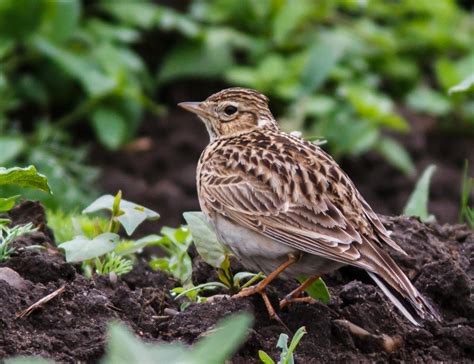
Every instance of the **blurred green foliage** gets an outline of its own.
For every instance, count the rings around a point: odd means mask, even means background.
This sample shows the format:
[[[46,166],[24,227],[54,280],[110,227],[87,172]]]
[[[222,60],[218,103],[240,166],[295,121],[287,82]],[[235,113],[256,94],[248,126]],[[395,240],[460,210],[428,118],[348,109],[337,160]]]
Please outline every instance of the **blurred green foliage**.
[[[329,150],[336,156],[356,156],[373,149],[406,174],[415,172],[411,158],[399,143],[381,133],[382,129],[404,134],[411,128],[405,117],[417,113],[437,118],[440,128],[474,131],[474,100],[464,91],[472,88],[474,68],[474,24],[471,14],[454,0],[415,0],[389,1],[351,0],[258,0],[192,0],[184,13],[152,1],[2,0],[0,4],[0,165],[34,164],[48,176],[55,196],[46,202],[52,207],[83,206],[94,192],[90,187],[98,172],[85,165],[86,151],[83,145],[77,146],[76,133],[84,128],[90,129],[105,147],[115,150],[131,140],[146,110],[159,114],[164,110],[152,100],[157,91],[179,80],[215,79],[227,84],[255,88],[271,97],[273,109],[287,131],[298,130],[327,139]],[[150,31],[154,35],[151,41],[162,42],[160,35],[174,34],[172,46],[161,48],[158,65],[149,68],[145,44],[137,45]]]
[[[0,5],[0,165],[11,165],[21,163],[33,164],[49,176],[55,196],[46,201],[53,208],[59,204],[66,209],[81,207],[95,195],[90,186],[97,173],[94,169],[85,165],[86,151],[83,146],[75,146],[74,132],[83,128],[82,123],[88,122],[100,142],[109,149],[117,149],[131,138],[139,125],[145,108],[158,113],[162,110],[149,97],[153,90],[153,82],[142,59],[132,47],[139,40],[142,33],[142,27],[117,20],[113,3],[108,1],[87,3],[79,0],[56,1],[46,0],[1,0]]]
[[[474,23],[469,13],[452,1],[447,0],[427,1],[407,0],[395,2],[383,1],[323,0],[317,2],[305,0],[295,2],[282,0],[194,0],[186,16],[199,31],[185,33],[187,40],[177,45],[166,57],[158,75],[160,82],[170,82],[178,78],[193,77],[214,77],[223,79],[230,84],[252,87],[272,97],[275,111],[284,115],[285,128],[303,130],[312,135],[320,135],[328,140],[331,151],[338,157],[345,155],[358,155],[372,149],[377,151],[391,163],[410,175],[414,169],[409,156],[397,142],[380,134],[382,128],[404,133],[410,128],[403,116],[407,109],[437,117],[446,126],[457,128],[457,123],[474,129],[474,101],[466,95],[448,96],[447,91],[474,72]]]

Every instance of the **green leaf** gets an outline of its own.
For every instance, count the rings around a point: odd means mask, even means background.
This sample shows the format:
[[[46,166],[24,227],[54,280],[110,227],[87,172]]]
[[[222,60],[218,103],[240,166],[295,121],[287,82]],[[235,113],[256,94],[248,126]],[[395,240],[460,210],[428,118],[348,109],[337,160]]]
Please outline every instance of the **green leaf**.
[[[221,244],[212,226],[208,222],[203,213],[199,211],[200,212],[187,212],[183,213],[183,216],[189,226],[194,243],[199,254],[205,262],[216,268],[219,268],[223,262],[228,251],[223,244]]]
[[[157,212],[126,200],[122,199],[120,203],[120,207],[121,215],[115,219],[121,223],[128,235],[132,235],[133,233],[140,224],[146,220],[157,220],[160,216]],[[104,209],[112,212],[115,197],[111,195],[105,195],[100,197],[85,209],[83,211],[84,214],[94,213]]]
[[[320,278],[315,281],[308,287],[305,290],[308,294],[310,296],[313,298],[318,300],[327,305],[330,301],[330,294],[328,289],[325,283],[322,279],[323,278]],[[307,277],[302,277],[298,278],[298,280],[301,284],[305,281]]]
[[[27,188],[35,189],[50,193],[51,191],[46,176],[43,175],[37,172],[36,168],[34,166],[24,167],[26,168],[15,167],[7,169],[0,166],[0,185],[14,185],[22,187]]]
[[[151,346],[144,343],[137,339],[129,330],[126,326],[117,322],[109,325],[109,338],[105,357],[99,362],[102,364],[122,364],[137,363],[144,364],[171,363],[175,362],[180,363],[194,363],[193,359],[188,349],[183,345],[178,343],[174,344],[164,344]]]
[[[69,0],[65,1],[45,1],[45,11],[40,32],[49,39],[58,42],[66,40],[73,34],[78,24],[81,13],[81,4],[79,0]]]
[[[159,235],[149,235],[134,241],[136,240],[130,241],[121,241],[115,250],[115,253],[122,255],[130,255],[135,253],[140,252],[147,246],[154,245],[160,245],[160,243],[163,239],[163,237]]]
[[[102,106],[94,111],[92,115],[92,123],[95,133],[102,144],[112,150],[117,150],[126,140],[128,136],[127,120],[119,113],[113,109]]]
[[[305,0],[301,0],[297,1],[284,1],[278,12],[274,18],[273,25],[272,24],[273,39],[277,45],[285,42],[293,31],[297,29],[297,27],[303,23],[304,18],[308,16],[308,14],[311,10],[311,3]]]
[[[449,94],[461,92],[465,92],[469,91],[473,88],[474,84],[474,74],[471,74],[470,76],[465,79],[460,83],[459,84],[454,86],[449,89]]]
[[[259,359],[263,362],[261,363],[268,364],[275,364],[274,360],[265,352],[261,350],[258,351]]]
[[[66,261],[71,263],[74,262],[81,262],[90,259],[102,256],[103,255],[114,250],[118,244],[119,239],[119,235],[112,233],[103,233],[91,240],[84,236],[77,236],[72,240],[61,244],[59,247],[65,250],[66,257]]]
[[[306,333],[306,329],[304,326],[299,328],[293,337],[288,350],[287,353],[285,361],[282,363],[287,364],[294,363],[293,354],[297,346],[302,338],[307,332]]]
[[[0,0],[0,33],[2,37],[24,39],[32,34],[36,31],[40,24],[45,5],[45,1],[37,0],[33,1],[27,0]]]
[[[407,131],[409,128],[408,123],[402,118],[394,112],[394,108],[392,100],[381,94],[362,86],[356,85],[353,85],[343,88],[349,102],[351,103],[358,114],[377,125],[390,127],[392,129],[402,131]]]
[[[107,345],[106,356],[101,360],[100,364],[121,364],[136,363],[145,364],[168,363],[204,364],[213,363],[223,363],[230,358],[245,339],[247,331],[252,321],[251,317],[247,314],[235,314],[218,322],[215,329],[211,330],[191,348],[178,343],[164,343],[156,345],[145,344],[136,338],[123,324],[116,323],[110,324],[109,335],[109,340]]]
[[[229,47],[224,44],[210,44],[210,42],[203,41],[201,42],[185,42],[180,44],[175,48],[168,52],[164,60],[158,76],[159,82],[165,82],[184,77],[197,77],[202,78],[215,76],[219,76],[231,66],[233,62]]]
[[[122,2],[112,1],[106,1],[101,3],[101,7],[103,8],[115,17],[121,20],[123,23],[144,28],[148,28],[153,25],[157,17],[159,8],[155,5],[144,1],[126,1]]]
[[[433,174],[436,168],[434,165],[429,165],[425,170],[420,178],[417,182],[414,190],[410,196],[408,201],[403,212],[404,215],[411,216],[415,216],[419,217],[422,221],[427,222],[435,220],[434,216],[428,213],[428,205],[429,191],[430,181]]]
[[[25,141],[22,137],[18,136],[0,136],[0,165],[4,165],[13,160],[24,150],[25,146]]]
[[[15,206],[16,202],[16,201],[20,196],[21,195],[18,195],[7,198],[0,198],[0,212],[5,212],[10,210]]]
[[[328,77],[331,71],[344,53],[344,44],[338,44],[336,37],[322,37],[318,40],[317,40],[309,50],[309,55],[308,60],[301,74],[302,94],[309,94],[318,89]]]
[[[193,356],[198,358],[198,363],[206,364],[209,363],[224,363],[226,359],[230,359],[234,353],[245,340],[247,336],[247,332],[252,322],[252,318],[249,314],[240,313],[224,319],[217,324],[215,329],[211,330],[208,335],[199,341],[194,347],[193,352]]]
[[[375,145],[375,149],[389,162],[395,167],[399,169],[407,175],[410,176],[415,175],[416,169],[411,157],[404,147],[394,140],[389,138],[383,138]]]
[[[415,89],[407,95],[406,101],[409,107],[417,111],[432,115],[439,116],[446,115],[451,109],[451,105],[447,97],[440,93],[432,89],[425,87],[420,87]]]
[[[38,36],[33,39],[32,43],[37,50],[43,55],[47,57],[56,63],[67,73],[79,81],[87,93],[92,96],[101,96],[110,93],[113,89],[117,87],[117,81],[104,73],[99,67],[91,58],[79,53],[75,53],[67,49],[58,47],[47,39]]]

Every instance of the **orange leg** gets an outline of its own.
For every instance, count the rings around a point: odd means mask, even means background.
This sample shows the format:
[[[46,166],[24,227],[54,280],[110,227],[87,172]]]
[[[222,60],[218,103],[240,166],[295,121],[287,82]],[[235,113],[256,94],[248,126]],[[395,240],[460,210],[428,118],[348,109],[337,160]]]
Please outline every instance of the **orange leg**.
[[[298,297],[301,293],[315,281],[320,278],[318,277],[320,276],[312,276],[308,278],[301,284],[301,285],[287,295],[284,299],[280,301],[280,308],[284,308],[285,307],[289,304],[293,302],[304,302],[313,304],[317,301],[311,297]]]
[[[256,285],[243,289],[238,293],[231,297],[234,298],[238,298],[247,297],[257,293],[261,295],[271,319],[276,319],[289,333],[290,331],[287,327],[278,316],[275,311],[265,291],[265,289],[269,283],[270,283],[282,272],[286,269],[293,264],[298,261],[299,257],[289,253],[288,260],[279,266],[276,270],[271,273],[264,279]]]
[[[286,269],[293,264],[298,261],[298,257],[292,254],[289,254],[288,259],[264,279],[256,285],[246,288],[242,290],[238,293],[231,297],[236,298],[247,297],[257,293],[260,293],[264,291],[268,284],[272,282],[276,277]]]

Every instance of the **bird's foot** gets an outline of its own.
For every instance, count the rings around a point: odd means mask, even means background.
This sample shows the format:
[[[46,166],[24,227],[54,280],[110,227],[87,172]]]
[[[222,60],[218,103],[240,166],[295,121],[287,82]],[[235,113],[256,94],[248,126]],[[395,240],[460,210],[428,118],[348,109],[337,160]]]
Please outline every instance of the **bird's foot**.
[[[258,284],[256,285],[244,288],[239,292],[233,295],[232,298],[235,299],[246,297],[248,297],[255,294],[260,294],[264,291],[264,287],[263,290]]]
[[[311,304],[315,304],[317,301],[317,300],[311,297],[288,297],[288,296],[281,300],[279,305],[281,310],[282,309],[288,306],[292,303],[297,303],[299,302]]]

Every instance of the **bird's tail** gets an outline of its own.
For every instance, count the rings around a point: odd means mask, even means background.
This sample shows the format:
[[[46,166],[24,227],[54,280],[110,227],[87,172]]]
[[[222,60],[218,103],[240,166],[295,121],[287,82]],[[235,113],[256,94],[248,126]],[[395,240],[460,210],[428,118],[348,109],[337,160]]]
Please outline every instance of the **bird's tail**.
[[[441,321],[441,317],[428,301],[424,298],[394,261],[384,251],[382,254],[384,259],[387,264],[379,273],[368,272],[372,279],[374,280],[384,293],[409,321],[417,326],[421,326],[421,321],[425,319],[429,319]]]

